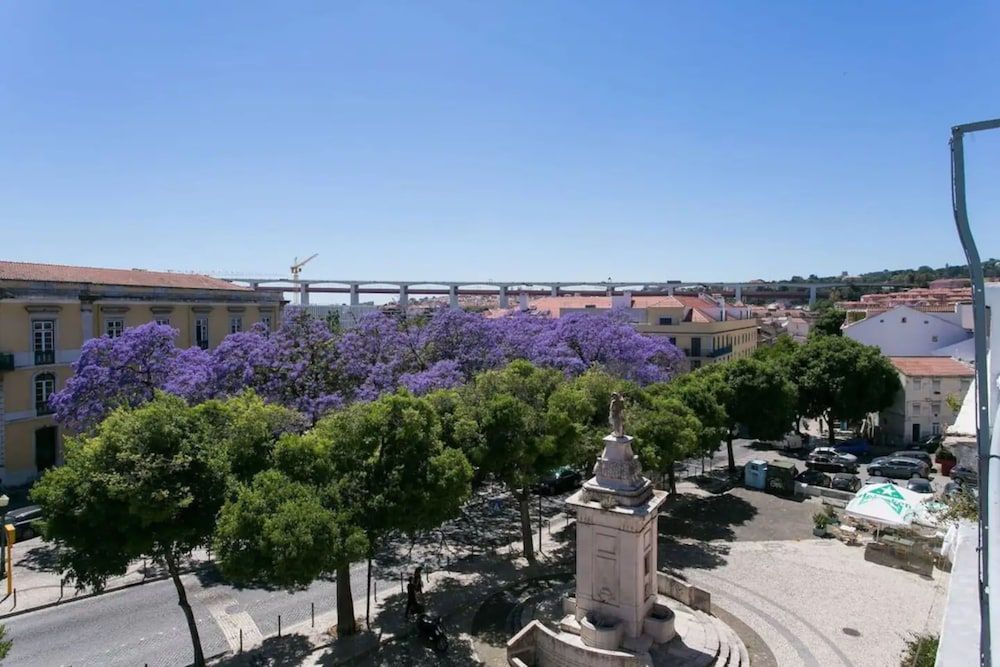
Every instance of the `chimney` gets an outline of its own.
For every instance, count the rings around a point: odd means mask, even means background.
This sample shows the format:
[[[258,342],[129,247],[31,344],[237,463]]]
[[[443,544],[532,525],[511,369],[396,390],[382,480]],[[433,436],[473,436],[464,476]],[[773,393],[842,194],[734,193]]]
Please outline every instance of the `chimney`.
[[[721,312],[721,321],[725,322],[727,319],[727,312],[726,305],[724,297],[719,297],[718,301]]]

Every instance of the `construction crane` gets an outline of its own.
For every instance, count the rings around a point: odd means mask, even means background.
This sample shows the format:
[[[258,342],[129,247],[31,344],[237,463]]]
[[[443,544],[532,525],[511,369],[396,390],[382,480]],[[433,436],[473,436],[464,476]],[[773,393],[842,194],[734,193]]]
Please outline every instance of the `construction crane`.
[[[303,266],[319,255],[315,253],[299,263],[297,256],[293,259],[293,264],[290,268],[292,280],[298,280]],[[304,285],[299,288],[298,302],[300,305],[304,305],[308,303],[308,297],[307,286]]]
[[[315,252],[314,254],[299,263],[297,256],[294,260],[294,262],[290,269],[293,280],[298,280],[300,274],[303,266],[307,263],[319,255]]]

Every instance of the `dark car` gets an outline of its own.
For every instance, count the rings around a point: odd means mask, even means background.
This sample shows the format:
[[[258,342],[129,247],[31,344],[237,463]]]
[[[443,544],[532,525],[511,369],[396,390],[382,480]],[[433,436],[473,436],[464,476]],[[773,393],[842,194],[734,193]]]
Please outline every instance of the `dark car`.
[[[855,456],[867,456],[871,451],[871,445],[867,440],[860,438],[837,444],[834,448],[839,452],[851,454]]]
[[[831,485],[831,477],[818,470],[812,469],[803,472],[796,476],[795,481],[809,485],[825,487],[829,488]]]
[[[828,447],[821,447],[813,450],[809,455],[806,462],[806,467],[817,470],[833,472],[856,472],[858,468],[858,464],[857,457],[851,454],[840,452]]]
[[[579,487],[582,482],[582,477],[580,473],[572,468],[567,466],[554,469],[540,479],[535,488],[536,492],[543,495],[553,495]]]
[[[865,483],[869,485],[874,484],[891,484],[896,485],[896,482],[891,479],[887,477],[877,476],[869,476]]]
[[[931,494],[934,492],[931,484],[929,480],[920,478],[909,479],[906,488],[909,490],[917,493],[926,494]]]
[[[833,489],[844,491],[855,492],[860,488],[861,484],[860,478],[856,475],[844,473],[839,473],[834,475],[831,485]]]
[[[951,469],[950,476],[952,479],[967,485],[978,486],[978,471],[972,468],[965,466],[956,466]]]
[[[31,524],[42,517],[42,510],[40,506],[36,505],[31,505],[8,511],[6,515],[6,523],[14,526],[15,530],[15,540],[18,542],[33,538],[37,533],[36,527]]]
[[[927,478],[929,471],[929,466],[923,462],[915,459],[894,456],[877,458],[871,462],[868,467],[869,475],[908,479],[915,476]]]
[[[933,467],[933,462],[931,456],[927,452],[916,450],[907,450],[896,452],[891,456],[895,457],[910,458],[924,462],[929,468]]]

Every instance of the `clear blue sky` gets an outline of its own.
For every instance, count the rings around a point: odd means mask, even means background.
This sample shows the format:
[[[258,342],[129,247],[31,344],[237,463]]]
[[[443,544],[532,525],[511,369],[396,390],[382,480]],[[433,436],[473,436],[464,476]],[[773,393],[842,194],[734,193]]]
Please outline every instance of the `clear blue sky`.
[[[3,1],[0,9],[0,258],[111,266],[286,274],[292,257],[321,253],[303,275],[316,278],[589,279],[751,279],[965,262],[951,219],[947,140],[951,124],[1000,116],[1000,7],[997,3],[611,2],[78,2]],[[983,257],[1000,254],[1000,137],[980,136],[969,143],[970,201]]]

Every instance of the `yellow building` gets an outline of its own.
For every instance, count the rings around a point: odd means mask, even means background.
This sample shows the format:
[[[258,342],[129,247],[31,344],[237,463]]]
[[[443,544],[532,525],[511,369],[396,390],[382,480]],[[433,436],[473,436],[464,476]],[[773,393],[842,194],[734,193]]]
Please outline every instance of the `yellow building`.
[[[62,462],[61,433],[52,418],[48,403],[49,396],[64,386],[86,340],[103,335],[117,337],[125,328],[155,321],[178,329],[176,342],[179,347],[197,345],[206,349],[216,346],[228,334],[244,330],[261,321],[270,328],[277,326],[282,303],[279,295],[262,293],[208,276],[138,270],[103,269],[0,261],[0,478],[5,486],[16,486],[31,482],[45,469]]]
[[[712,363],[750,356],[757,347],[758,337],[758,322],[747,307],[732,304],[723,306],[721,301],[705,295],[695,296],[646,296],[626,294],[611,296],[555,296],[536,299],[529,306],[535,311],[549,313],[553,318],[576,312],[606,312],[614,309],[628,319],[642,333],[666,337],[686,355],[690,370]]]

